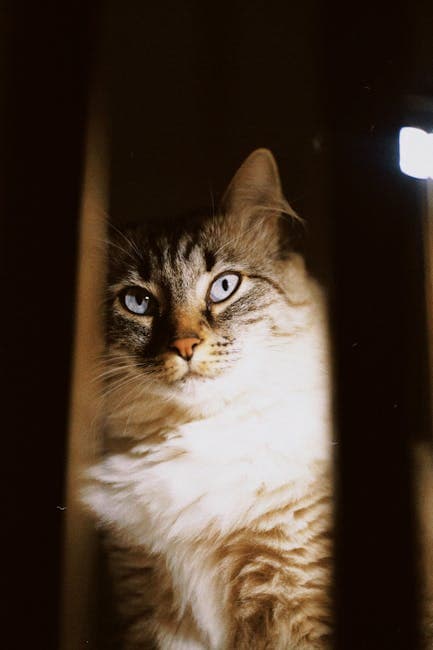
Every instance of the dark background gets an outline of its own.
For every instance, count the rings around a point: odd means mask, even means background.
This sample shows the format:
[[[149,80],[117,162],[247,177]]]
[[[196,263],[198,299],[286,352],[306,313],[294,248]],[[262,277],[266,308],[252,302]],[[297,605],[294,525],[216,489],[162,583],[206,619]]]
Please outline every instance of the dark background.
[[[433,95],[433,8],[428,1],[349,4],[322,0],[290,2],[169,3],[154,7],[138,1],[108,1],[4,5],[2,9],[3,42],[2,149],[2,257],[4,377],[2,431],[6,505],[3,528],[9,551],[2,557],[11,583],[5,591],[12,636],[7,648],[57,648],[60,582],[63,488],[73,326],[78,214],[89,81],[95,60],[99,59],[98,74],[107,90],[112,142],[110,218],[116,223],[179,214],[217,199],[242,159],[258,146],[270,147],[278,160],[287,198],[308,223],[308,261],[329,288],[334,339],[340,497],[337,575],[338,649],[416,649],[416,574],[413,561],[417,551],[412,509],[409,442],[426,435],[428,425],[426,352],[420,195],[424,183],[403,176],[398,169],[398,128],[414,122],[432,130],[432,117],[416,110],[412,97]]]

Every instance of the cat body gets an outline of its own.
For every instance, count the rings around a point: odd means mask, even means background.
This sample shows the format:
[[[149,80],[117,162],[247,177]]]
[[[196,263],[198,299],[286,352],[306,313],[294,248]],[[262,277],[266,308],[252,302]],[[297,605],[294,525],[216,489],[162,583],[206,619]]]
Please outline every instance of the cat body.
[[[115,244],[123,251],[110,270],[111,309],[107,324],[108,370],[106,455],[91,470],[82,496],[107,531],[118,602],[125,628],[124,649],[220,650],[329,648],[331,634],[330,610],[332,503],[328,350],[324,300],[320,289],[307,274],[301,257],[281,249],[280,212],[291,212],[282,196],[276,165],[270,153],[260,149],[249,157],[228,187],[221,216],[209,218],[194,231],[183,231],[175,237],[130,232]]]

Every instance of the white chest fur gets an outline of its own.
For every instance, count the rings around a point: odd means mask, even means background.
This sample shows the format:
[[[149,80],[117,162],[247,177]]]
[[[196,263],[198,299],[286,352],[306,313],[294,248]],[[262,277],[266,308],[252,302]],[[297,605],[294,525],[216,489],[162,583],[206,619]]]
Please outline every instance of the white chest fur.
[[[145,544],[160,553],[172,539],[193,537],[211,525],[223,532],[230,530],[255,507],[257,492],[264,488],[269,491],[287,483],[300,486],[311,478],[310,469],[315,463],[330,458],[329,411],[329,381],[323,357],[323,345],[317,345],[317,332],[298,338],[292,350],[288,345],[285,356],[276,352],[277,362],[271,360],[268,369],[258,377],[246,371],[244,380],[236,375],[229,380],[238,386],[244,384],[237,398],[214,413],[171,428],[162,438],[146,438],[149,407],[145,404],[129,424],[135,438],[126,451],[110,453],[91,471],[92,482],[86,488],[84,498],[103,522],[112,525],[135,543]],[[110,426],[113,437],[125,431],[124,414],[113,417]],[[167,425],[161,418],[161,431]]]
[[[155,430],[155,413],[158,409],[158,398],[151,395],[131,418],[131,412],[114,412],[110,420],[110,435],[122,440],[125,430],[130,435],[122,451],[110,451],[91,471],[82,496],[103,525],[113,528],[125,544],[144,547],[148,552],[164,557],[183,600],[183,606],[191,606],[212,641],[212,647],[218,647],[222,628],[216,587],[217,577],[207,565],[206,544],[202,541],[213,535],[222,538],[238,528],[245,527],[272,507],[277,507],[280,499],[296,499],[314,479],[318,464],[322,465],[330,461],[329,385],[323,331],[320,325],[297,337],[295,342],[276,352],[259,376],[247,367],[243,369],[243,375],[229,378],[237,398],[209,413],[202,412],[188,422],[168,426],[163,414]],[[149,412],[152,412],[152,434],[162,434],[148,436]],[[217,390],[210,384],[209,391],[215,390],[215,399],[219,400]]]

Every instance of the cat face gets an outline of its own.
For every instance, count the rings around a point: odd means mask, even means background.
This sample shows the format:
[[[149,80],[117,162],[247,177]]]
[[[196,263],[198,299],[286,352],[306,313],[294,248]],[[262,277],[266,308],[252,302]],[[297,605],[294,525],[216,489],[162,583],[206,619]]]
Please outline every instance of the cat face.
[[[180,224],[176,230],[138,228],[117,234],[110,249],[107,313],[107,341],[113,381],[122,384],[122,374],[137,381],[178,395],[230,376],[255,372],[258,366],[265,364],[270,350],[282,329],[287,330],[287,310],[293,306],[285,282],[290,259],[285,255],[279,219],[282,211],[294,214],[282,197],[276,164],[269,151],[259,150],[250,156],[238,172],[225,195],[220,215]]]

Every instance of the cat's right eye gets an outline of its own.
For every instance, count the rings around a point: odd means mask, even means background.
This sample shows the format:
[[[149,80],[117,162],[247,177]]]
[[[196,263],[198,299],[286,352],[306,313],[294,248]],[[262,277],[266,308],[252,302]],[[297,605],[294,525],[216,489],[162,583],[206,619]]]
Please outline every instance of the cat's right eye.
[[[134,286],[123,290],[119,296],[122,306],[128,311],[136,315],[151,315],[155,304],[155,300],[147,290],[138,286]]]

